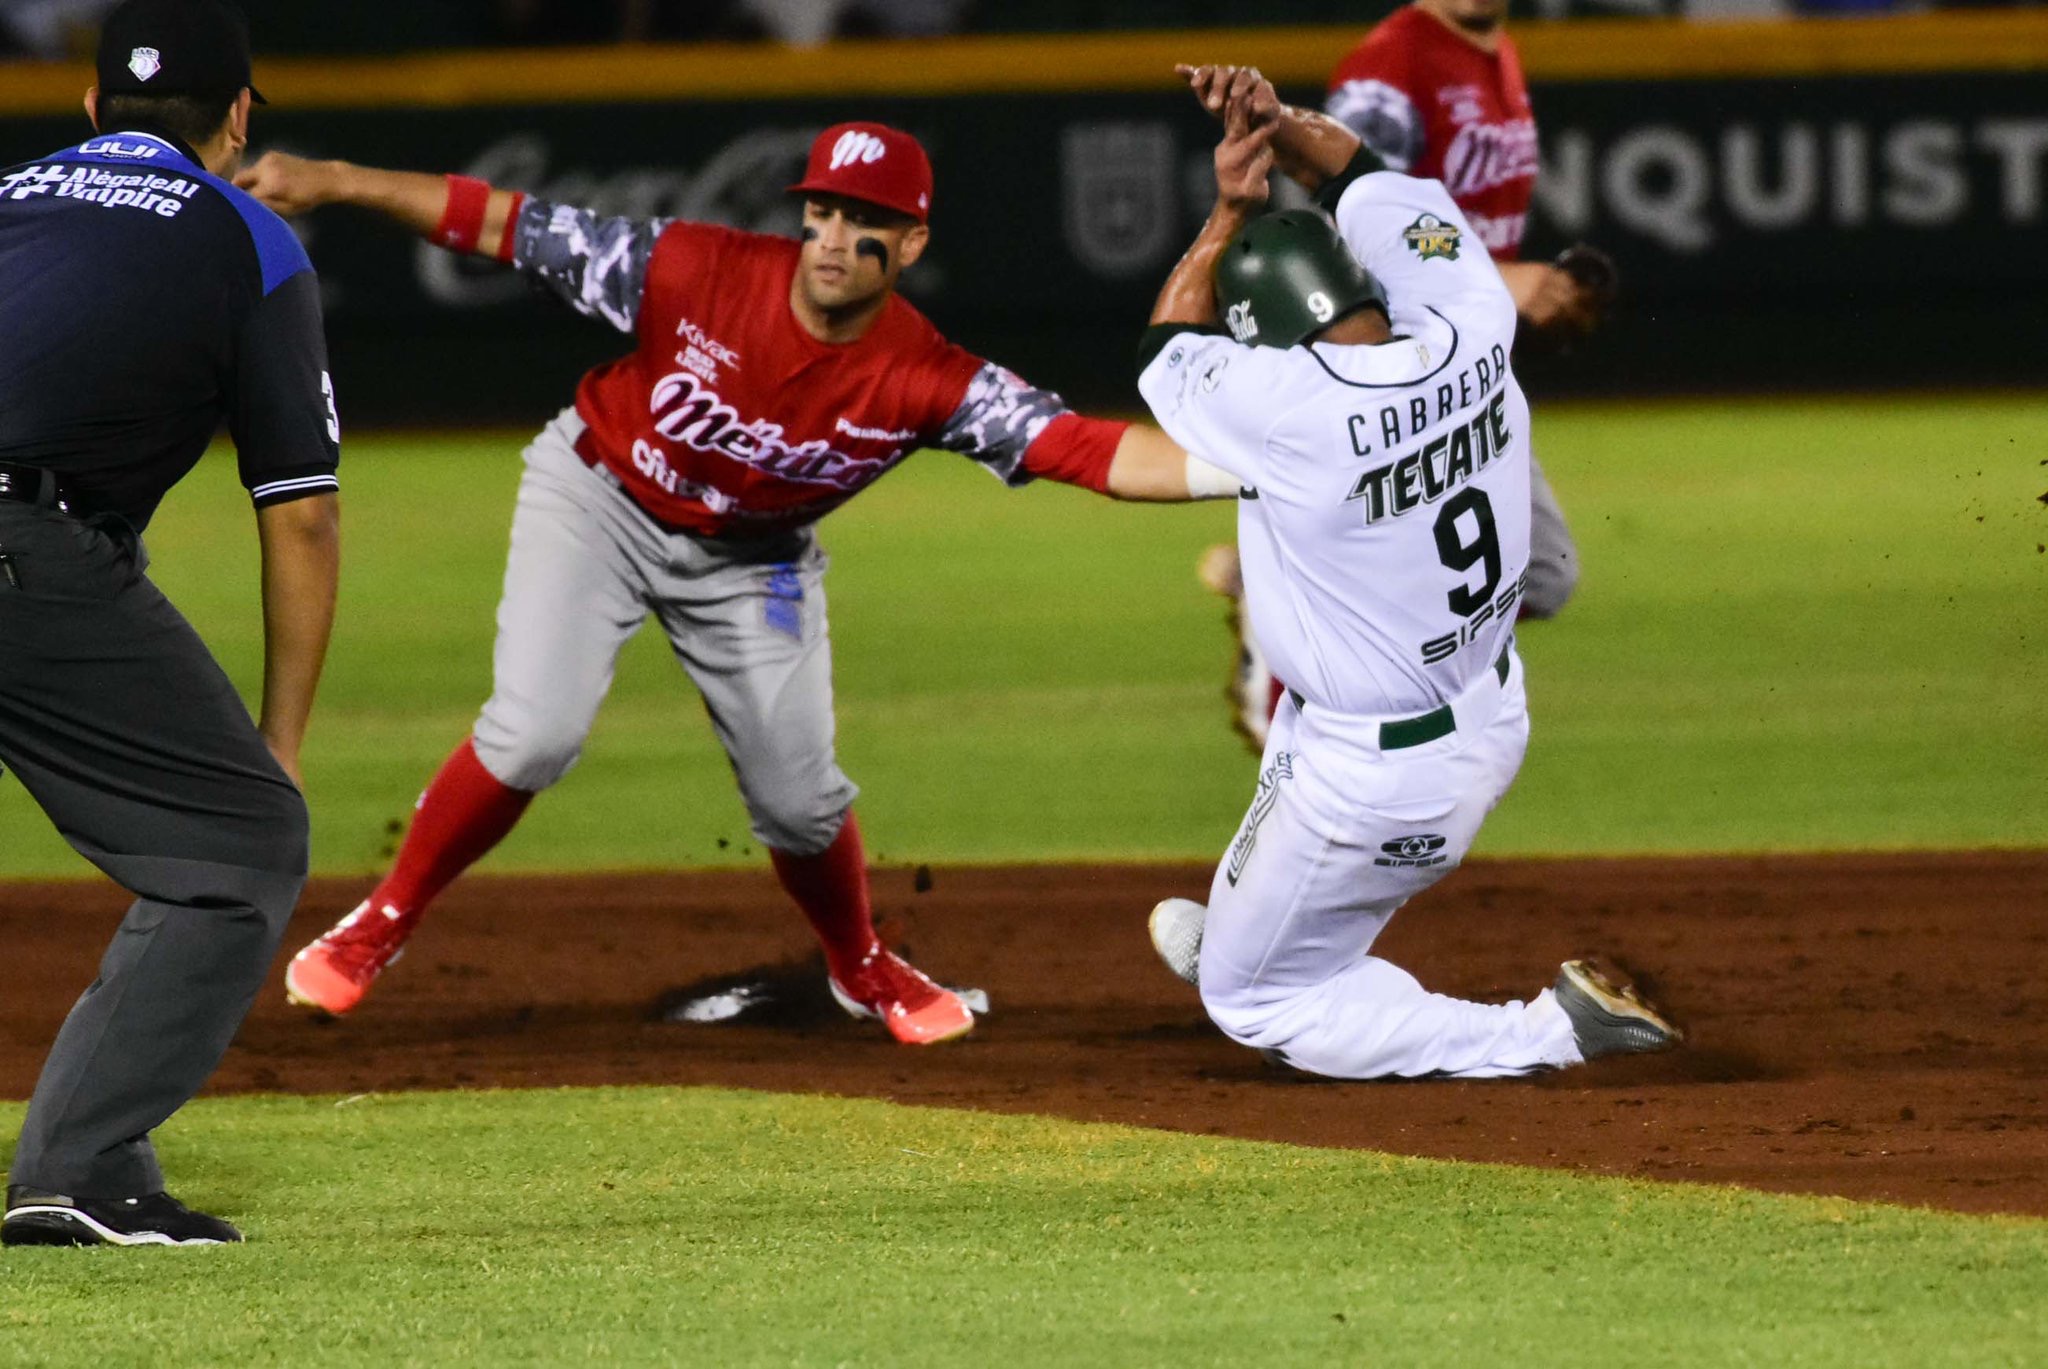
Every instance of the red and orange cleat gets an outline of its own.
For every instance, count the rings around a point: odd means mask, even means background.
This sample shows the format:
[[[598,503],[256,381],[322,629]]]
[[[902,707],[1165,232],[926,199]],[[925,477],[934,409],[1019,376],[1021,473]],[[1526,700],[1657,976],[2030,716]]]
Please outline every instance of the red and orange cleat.
[[[834,997],[846,1011],[856,1017],[880,1020],[898,1042],[926,1046],[967,1034],[975,1024],[973,1012],[959,994],[936,983],[877,941],[857,966],[845,974],[831,973],[827,979]]]
[[[398,959],[419,919],[388,905],[374,909],[367,899],[327,932],[298,952],[287,966],[285,981],[289,1001],[339,1017],[357,1007],[379,974]]]

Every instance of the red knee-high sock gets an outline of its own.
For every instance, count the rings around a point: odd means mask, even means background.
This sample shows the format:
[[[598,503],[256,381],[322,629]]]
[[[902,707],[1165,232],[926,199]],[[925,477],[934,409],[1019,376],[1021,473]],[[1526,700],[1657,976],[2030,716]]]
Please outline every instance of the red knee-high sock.
[[[374,907],[392,906],[407,914],[417,914],[448,884],[496,845],[514,827],[534,796],[531,792],[510,788],[491,775],[476,756],[472,739],[466,739],[450,755],[416,804],[416,815],[392,869],[370,897]]]
[[[770,848],[771,861],[783,887],[801,907],[824,948],[832,972],[837,975],[858,965],[878,940],[872,922],[865,855],[854,814],[849,809],[835,839],[824,851],[806,857]]]

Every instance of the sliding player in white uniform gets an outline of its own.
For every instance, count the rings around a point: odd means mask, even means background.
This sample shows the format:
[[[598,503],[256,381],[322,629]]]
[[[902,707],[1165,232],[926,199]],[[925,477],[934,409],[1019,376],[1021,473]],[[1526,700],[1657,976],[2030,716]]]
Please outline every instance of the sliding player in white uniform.
[[[1238,528],[1248,606],[1260,643],[1291,690],[1274,718],[1254,802],[1215,876],[1208,906],[1170,899],[1153,912],[1153,940],[1176,973],[1198,980],[1207,1011],[1228,1036],[1298,1069],[1335,1077],[1516,1075],[1611,1053],[1666,1048],[1680,1035],[1663,1017],[1583,961],[1563,965],[1553,989],[1500,1006],[1430,994],[1408,973],[1368,951],[1395,910],[1457,865],[1517,773],[1529,723],[1512,629],[1529,553],[1529,409],[1507,363],[1517,321],[1514,303],[1474,232],[1439,183],[1391,173],[1345,129],[1322,116],[1283,107],[1255,70],[1190,71],[1197,93],[1228,92],[1216,209],[1162,291],[1145,344],[1140,389],[1160,424],[1178,443],[1243,481]],[[1280,168],[1309,184],[1329,210],[1259,214],[1276,154]]]

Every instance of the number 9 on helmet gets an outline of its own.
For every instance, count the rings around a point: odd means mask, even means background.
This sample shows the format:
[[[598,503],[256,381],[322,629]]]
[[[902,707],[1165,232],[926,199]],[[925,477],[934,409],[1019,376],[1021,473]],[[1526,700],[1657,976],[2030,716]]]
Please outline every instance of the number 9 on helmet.
[[[1353,257],[1328,216],[1316,210],[1296,209],[1266,214],[1247,223],[1225,248],[1215,268],[1214,285],[1218,310],[1234,338],[1241,343],[1290,348],[1368,304],[1387,312],[1385,287]]]

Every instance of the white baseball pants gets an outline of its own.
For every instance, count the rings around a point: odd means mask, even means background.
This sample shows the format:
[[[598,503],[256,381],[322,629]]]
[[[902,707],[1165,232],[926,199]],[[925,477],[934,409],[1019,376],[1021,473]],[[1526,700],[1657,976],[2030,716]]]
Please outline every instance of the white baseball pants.
[[[1367,952],[1399,906],[1456,867],[1520,767],[1529,728],[1520,661],[1513,654],[1505,684],[1492,669],[1451,704],[1458,726],[1449,735],[1416,746],[1382,750],[1379,719],[1341,715],[1283,698],[1269,737],[1257,796],[1212,884],[1200,963],[1201,996],[1212,1018],[1231,1038],[1308,1072],[1339,1078],[1509,1076],[1580,1061],[1569,1020],[1547,989],[1527,1003],[1481,1004],[1427,992],[1410,973]]]

